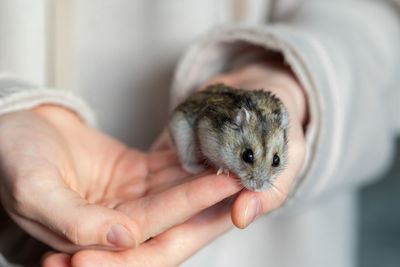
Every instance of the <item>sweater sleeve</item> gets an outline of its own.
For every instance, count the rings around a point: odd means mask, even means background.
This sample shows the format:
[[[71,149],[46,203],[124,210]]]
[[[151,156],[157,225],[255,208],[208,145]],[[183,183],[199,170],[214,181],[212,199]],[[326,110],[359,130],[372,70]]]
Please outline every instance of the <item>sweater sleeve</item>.
[[[389,165],[393,150],[394,131],[393,124],[388,115],[389,108],[385,96],[399,89],[390,86],[396,78],[395,71],[400,61],[400,31],[399,10],[387,1],[326,1],[314,0],[304,2],[291,16],[271,24],[254,26],[227,26],[214,31],[190,48],[181,60],[177,68],[173,85],[171,102],[174,107],[195,88],[214,76],[227,71],[237,55],[250,46],[263,48],[267,52],[277,52],[281,54],[304,88],[308,97],[310,119],[306,132],[306,160],[301,172],[293,184],[283,210],[295,209],[338,190],[350,189],[372,180]]]
[[[62,106],[75,112],[83,120],[90,125],[94,126],[96,124],[94,115],[89,107],[81,98],[69,91],[62,89],[46,88],[42,88],[29,83],[19,78],[12,74],[0,72],[0,115],[11,112],[30,109],[43,104],[53,104]]]

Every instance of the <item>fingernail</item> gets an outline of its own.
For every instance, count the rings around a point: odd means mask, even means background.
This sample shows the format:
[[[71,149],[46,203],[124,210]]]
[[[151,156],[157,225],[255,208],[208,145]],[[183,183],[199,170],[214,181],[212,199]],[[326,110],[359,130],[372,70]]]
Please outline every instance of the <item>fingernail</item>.
[[[249,202],[246,207],[244,217],[244,223],[245,221],[244,227],[246,227],[251,223],[253,222],[255,218],[256,218],[260,215],[261,211],[261,202],[257,197],[253,197]]]
[[[113,245],[119,247],[127,247],[125,248],[137,247],[137,242],[133,236],[123,226],[119,225],[113,225],[107,234],[107,241]]]

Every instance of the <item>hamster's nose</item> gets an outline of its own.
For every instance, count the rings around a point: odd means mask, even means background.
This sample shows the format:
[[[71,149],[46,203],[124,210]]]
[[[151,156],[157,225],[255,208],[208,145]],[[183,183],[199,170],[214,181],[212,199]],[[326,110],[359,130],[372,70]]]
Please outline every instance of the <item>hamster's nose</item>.
[[[256,183],[256,189],[260,189],[263,185],[265,183],[261,180],[257,180]]]

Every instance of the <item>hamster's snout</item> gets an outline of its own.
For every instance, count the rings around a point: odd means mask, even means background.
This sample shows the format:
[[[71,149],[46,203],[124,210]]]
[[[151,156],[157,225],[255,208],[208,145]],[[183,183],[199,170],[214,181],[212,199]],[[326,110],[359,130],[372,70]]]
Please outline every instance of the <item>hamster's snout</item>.
[[[251,176],[243,179],[240,180],[242,180],[242,184],[248,189],[254,191],[262,191],[267,189],[269,184],[269,182],[268,181],[264,179]]]
[[[264,181],[262,180],[256,180],[256,188],[257,190],[261,189],[264,185]]]

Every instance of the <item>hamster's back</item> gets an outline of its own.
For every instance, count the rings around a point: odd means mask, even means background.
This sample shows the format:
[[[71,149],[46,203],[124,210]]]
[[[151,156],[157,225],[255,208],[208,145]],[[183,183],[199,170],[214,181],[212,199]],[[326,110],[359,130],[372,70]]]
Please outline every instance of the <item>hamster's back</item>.
[[[216,84],[208,87],[204,90],[195,93],[177,107],[175,111],[182,111],[187,117],[198,119],[204,116],[214,118],[223,116],[227,119],[234,117],[240,108],[245,108],[250,111],[257,111],[261,115],[265,115],[269,113],[274,113],[280,110],[279,101],[269,92],[258,90],[254,90],[250,91],[241,89],[237,89],[221,84]]]
[[[245,92],[247,91],[232,88],[223,84],[217,84],[208,87],[204,90],[197,92],[189,97],[182,103],[177,107],[175,111],[179,111],[183,112],[188,115],[195,115],[202,116],[210,112],[215,113],[238,110],[242,106],[245,99],[251,96]]]

